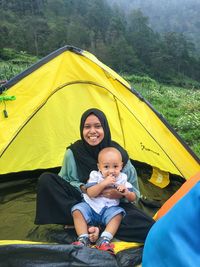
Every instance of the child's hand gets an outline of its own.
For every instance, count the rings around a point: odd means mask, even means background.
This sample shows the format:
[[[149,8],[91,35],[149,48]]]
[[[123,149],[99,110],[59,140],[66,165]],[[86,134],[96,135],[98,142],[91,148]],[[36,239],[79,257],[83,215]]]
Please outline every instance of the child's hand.
[[[131,202],[135,201],[136,197],[136,194],[134,192],[130,192],[124,185],[119,185],[117,188],[117,189],[120,193],[120,194],[126,198],[129,202]]]
[[[115,184],[116,180],[116,179],[113,175],[109,175],[103,179],[105,180],[103,181],[106,186],[110,186]]]
[[[126,193],[127,193],[128,190],[127,189],[124,185],[118,185],[117,188],[118,191],[123,194]]]

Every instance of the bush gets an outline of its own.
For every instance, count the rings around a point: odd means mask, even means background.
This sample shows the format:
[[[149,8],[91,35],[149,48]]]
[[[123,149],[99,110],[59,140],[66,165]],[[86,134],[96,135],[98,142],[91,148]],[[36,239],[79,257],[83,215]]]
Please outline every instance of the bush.
[[[180,75],[176,75],[178,76],[172,78],[171,83],[172,84],[176,86],[177,86],[190,89],[200,89],[200,83],[198,81],[194,80],[191,79],[186,76],[182,75],[178,74]]]
[[[37,57],[33,56],[30,55],[23,51],[18,52],[13,49],[9,48],[2,48],[4,49],[0,50],[0,59],[3,61],[8,61],[14,64],[16,63],[16,64],[20,63],[25,64],[31,64],[37,61],[38,59]]]
[[[149,101],[154,108],[160,113],[177,132],[182,138],[191,148],[199,157],[200,155],[200,142],[199,144],[200,136],[200,112],[199,114],[200,106],[200,90],[194,90],[187,88],[183,88],[179,87],[162,85],[158,83],[154,84],[149,87],[145,85],[141,82],[136,85],[133,83],[134,88],[148,101]]]
[[[148,76],[144,76],[130,75],[122,75],[124,79],[131,83],[136,83],[151,84],[156,84],[157,82],[153,79]]]
[[[2,48],[4,49],[0,50],[0,60],[1,58],[0,65],[0,80],[8,80],[12,78],[26,69],[31,65],[37,61],[38,61],[38,58],[34,56],[29,55],[25,52],[21,51],[22,52],[16,52],[15,50],[8,48]]]
[[[0,62],[0,80],[9,80],[15,76],[20,73],[25,69],[24,64],[23,66],[21,65],[12,65],[14,64],[7,62],[9,63]]]

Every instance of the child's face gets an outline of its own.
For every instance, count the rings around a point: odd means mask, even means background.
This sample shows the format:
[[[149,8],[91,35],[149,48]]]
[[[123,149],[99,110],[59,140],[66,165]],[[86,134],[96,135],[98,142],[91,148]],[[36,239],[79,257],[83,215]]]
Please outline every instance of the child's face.
[[[119,174],[121,170],[123,165],[120,153],[116,153],[115,151],[111,151],[104,153],[100,156],[98,166],[99,171],[102,173],[103,177],[107,177],[107,176],[111,175],[115,177],[117,177]]]

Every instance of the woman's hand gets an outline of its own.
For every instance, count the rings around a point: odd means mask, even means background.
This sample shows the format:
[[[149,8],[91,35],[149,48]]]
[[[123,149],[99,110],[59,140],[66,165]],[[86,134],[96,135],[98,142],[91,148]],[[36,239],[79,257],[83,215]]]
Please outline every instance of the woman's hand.
[[[117,189],[113,188],[106,188],[108,189],[104,189],[101,193],[101,195],[110,199],[119,199],[123,197],[123,196]]]
[[[81,185],[80,188],[83,193],[87,193],[87,191],[85,185]]]

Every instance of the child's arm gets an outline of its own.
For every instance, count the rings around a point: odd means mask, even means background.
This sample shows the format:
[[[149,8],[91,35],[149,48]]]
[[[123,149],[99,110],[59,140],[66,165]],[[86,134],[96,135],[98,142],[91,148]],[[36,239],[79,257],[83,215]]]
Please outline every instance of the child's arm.
[[[136,196],[135,192],[132,192],[128,190],[125,186],[126,185],[121,184],[123,185],[119,185],[118,184],[117,189],[129,202],[131,202],[135,201],[136,197]]]
[[[136,201],[140,196],[140,192],[139,188],[137,175],[136,170],[132,164],[130,160],[129,159],[127,163],[124,167],[122,171],[127,175],[128,182],[132,185],[133,189],[133,190],[136,194]]]
[[[108,176],[99,183],[91,186],[87,188],[87,195],[92,198],[96,197],[101,194],[102,191],[108,186],[114,185],[115,183],[115,178],[112,176]]]

